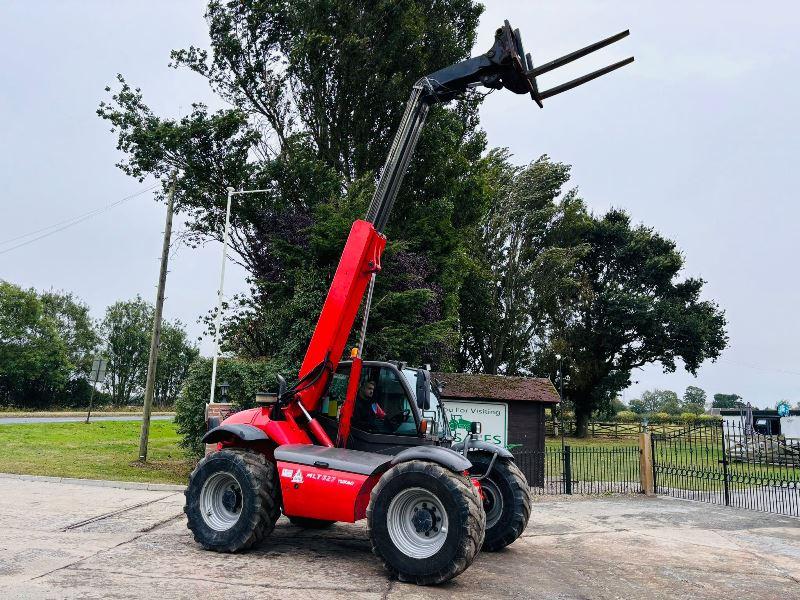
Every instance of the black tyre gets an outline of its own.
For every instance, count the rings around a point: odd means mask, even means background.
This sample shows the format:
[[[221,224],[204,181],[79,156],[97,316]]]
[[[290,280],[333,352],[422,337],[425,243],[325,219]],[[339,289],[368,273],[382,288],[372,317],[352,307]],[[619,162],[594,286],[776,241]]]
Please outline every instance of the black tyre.
[[[529,485],[524,475],[513,461],[497,458],[488,476],[480,481],[484,498],[483,505],[486,516],[486,534],[483,546],[484,551],[497,551],[514,542],[525,530],[531,513],[531,498]],[[474,452],[470,452],[469,459],[474,466],[469,473],[479,475],[486,473],[493,454]]]
[[[335,523],[335,521],[326,520],[303,517],[288,516],[288,520],[294,525],[302,528],[311,529],[324,529],[329,527]]]
[[[275,466],[259,453],[245,450],[223,450],[209,455],[200,461],[190,476],[189,484],[185,492],[186,502],[184,510],[187,516],[187,525],[194,535],[194,540],[207,549],[222,552],[235,552],[247,549],[258,543],[273,530],[280,513],[280,490]]]
[[[470,565],[479,551],[484,538],[485,517],[477,490],[467,477],[450,471],[437,464],[421,461],[411,461],[394,466],[384,474],[372,492],[367,512],[368,529],[374,553],[380,558],[391,575],[402,581],[423,585],[440,584],[458,575]]]

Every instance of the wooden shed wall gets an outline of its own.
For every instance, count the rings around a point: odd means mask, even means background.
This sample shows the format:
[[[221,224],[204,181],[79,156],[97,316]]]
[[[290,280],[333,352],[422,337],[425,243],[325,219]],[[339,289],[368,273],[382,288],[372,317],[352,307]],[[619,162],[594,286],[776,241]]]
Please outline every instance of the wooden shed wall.
[[[536,402],[524,401],[512,401],[507,403],[509,407],[508,430],[508,444],[520,444],[524,449],[544,451],[545,442],[545,425],[544,404]]]

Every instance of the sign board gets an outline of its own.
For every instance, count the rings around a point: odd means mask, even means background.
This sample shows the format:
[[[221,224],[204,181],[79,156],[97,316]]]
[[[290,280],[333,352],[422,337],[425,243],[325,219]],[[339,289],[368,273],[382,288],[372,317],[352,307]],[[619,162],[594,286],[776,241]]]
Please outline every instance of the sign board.
[[[505,447],[507,442],[508,405],[504,403],[462,401],[445,399],[444,403],[450,420],[450,427],[456,442],[463,441],[469,433],[471,423],[476,421],[481,423],[481,433],[479,439]]]
[[[106,375],[107,360],[102,358],[94,358],[90,375],[89,381],[92,383],[96,383],[104,380]]]

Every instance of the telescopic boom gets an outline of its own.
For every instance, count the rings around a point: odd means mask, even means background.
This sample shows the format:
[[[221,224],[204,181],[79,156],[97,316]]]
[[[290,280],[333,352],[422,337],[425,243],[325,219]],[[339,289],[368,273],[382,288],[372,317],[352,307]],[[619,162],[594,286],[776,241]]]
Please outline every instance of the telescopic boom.
[[[630,33],[625,31],[537,67],[533,63],[531,55],[524,52],[520,33],[507,22],[497,30],[492,48],[486,53],[446,67],[418,80],[413,89],[365,218],[354,222],[299,373],[299,382],[281,395],[281,401],[294,416],[316,410],[342,355],[365,291],[381,268],[381,255],[387,242],[383,234],[404,175],[412,157],[430,106],[436,103],[445,103],[461,96],[471,88],[482,86],[494,89],[505,88],[517,94],[528,94],[542,108],[543,100],[583,84],[632,62],[633,56],[553,88],[540,92],[536,80],[538,75],[551,71],[618,41]],[[365,322],[369,313],[369,302],[364,311]],[[359,365],[361,356],[354,357]]]

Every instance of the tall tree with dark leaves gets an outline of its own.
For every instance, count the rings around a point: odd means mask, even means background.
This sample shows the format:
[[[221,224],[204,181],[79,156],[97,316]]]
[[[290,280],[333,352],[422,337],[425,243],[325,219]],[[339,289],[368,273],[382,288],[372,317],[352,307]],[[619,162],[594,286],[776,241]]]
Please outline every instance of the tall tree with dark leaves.
[[[666,372],[675,372],[680,362],[688,372],[695,374],[703,361],[716,359],[727,345],[724,313],[714,302],[702,299],[703,280],[695,278],[679,279],[684,261],[674,242],[641,225],[632,225],[629,215],[619,210],[612,210],[602,216],[587,215],[574,229],[574,244],[588,248],[575,263],[574,278],[578,284],[577,295],[550,316],[551,342],[538,358],[542,364],[552,364],[555,351],[565,356],[565,392],[575,405],[577,434],[584,437],[591,412],[629,385],[632,371],[652,363],[660,363]]]
[[[237,197],[233,208],[231,246],[251,277],[252,293],[234,300],[232,317],[225,322],[223,349],[250,357],[261,356],[295,364],[301,358],[353,218],[362,217],[414,81],[425,74],[469,56],[482,7],[471,0],[452,0],[391,2],[324,0],[296,3],[262,0],[210,1],[206,14],[211,42],[210,50],[193,47],[172,52],[172,65],[197,72],[231,108],[212,112],[199,103],[180,121],[158,117],[145,103],[141,92],[119,75],[118,87],[97,112],[112,125],[125,158],[118,165],[132,177],[163,177],[176,167],[179,171],[177,210],[187,217],[193,243],[222,238],[226,187],[267,189],[268,193]],[[446,366],[457,347],[458,290],[465,270],[458,251],[466,232],[482,214],[480,158],[486,142],[477,128],[477,98],[470,98],[446,108],[437,107],[432,112],[387,231],[390,242],[376,292],[368,354],[376,359],[387,354]]]
[[[537,346],[547,342],[547,315],[557,311],[575,290],[572,268],[583,250],[580,244],[574,245],[565,233],[574,227],[573,221],[584,217],[584,208],[574,190],[562,193],[563,186],[569,179],[570,166],[552,161],[545,155],[524,168],[512,167],[505,152],[493,152],[486,158],[487,192],[491,202],[469,245],[470,271],[460,292],[461,342],[461,368],[492,374],[522,375],[531,373],[534,368],[533,358]]]

